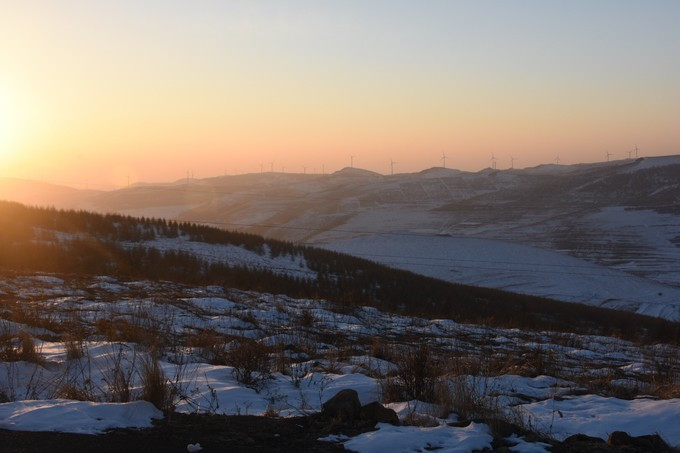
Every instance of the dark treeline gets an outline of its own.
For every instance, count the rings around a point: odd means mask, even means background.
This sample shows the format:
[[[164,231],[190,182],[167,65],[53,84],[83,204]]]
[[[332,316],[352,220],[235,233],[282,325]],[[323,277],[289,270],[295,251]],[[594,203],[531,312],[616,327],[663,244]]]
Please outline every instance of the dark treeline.
[[[167,280],[196,285],[217,284],[225,287],[287,295],[293,297],[326,299],[345,306],[371,305],[386,311],[419,316],[448,318],[461,322],[479,323],[499,327],[514,327],[536,331],[544,330],[611,335],[638,341],[680,342],[680,324],[627,312],[557,301],[496,290],[453,284],[395,269],[343,254],[237,232],[233,232],[194,224],[109,214],[103,215],[86,212],[27,207],[16,203],[0,202],[0,266],[9,270],[118,276],[123,278]],[[147,242],[155,238],[178,238],[205,243],[237,245],[259,254],[301,256],[317,275],[315,279],[298,278],[273,269],[247,268],[225,256],[223,262],[212,262],[187,252],[158,250]]]

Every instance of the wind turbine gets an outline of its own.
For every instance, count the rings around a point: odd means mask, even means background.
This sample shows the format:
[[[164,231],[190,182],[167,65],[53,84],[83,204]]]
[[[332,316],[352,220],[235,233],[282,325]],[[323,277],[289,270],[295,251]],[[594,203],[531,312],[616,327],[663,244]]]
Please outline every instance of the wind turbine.
[[[350,158],[350,168],[353,168],[353,160],[355,156],[353,155],[351,155]]]
[[[391,159],[390,160],[391,175],[395,174],[394,173],[394,164],[398,163],[396,162]]]
[[[491,167],[492,169],[496,169],[496,159],[494,154],[492,152],[491,159]]]
[[[440,159],[443,163],[443,168],[446,168],[446,159],[447,157],[445,153],[443,151],[442,153],[442,158]]]
[[[634,152],[635,150],[635,156],[637,160],[638,157],[638,152],[639,150],[637,144],[635,146]]]
[[[511,169],[514,169],[514,164],[515,158],[511,156],[510,158],[511,164]]]
[[[608,152],[610,151],[606,151],[605,157],[606,155],[606,161],[609,162],[610,162],[610,157],[612,154]]]
[[[559,154],[557,154],[555,158],[555,164],[558,165],[559,165],[560,159]]]

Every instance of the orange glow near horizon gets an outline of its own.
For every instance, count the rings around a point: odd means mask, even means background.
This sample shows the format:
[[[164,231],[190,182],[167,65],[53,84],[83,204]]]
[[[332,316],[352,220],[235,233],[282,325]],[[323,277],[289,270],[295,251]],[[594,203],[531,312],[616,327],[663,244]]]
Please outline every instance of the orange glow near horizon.
[[[184,178],[188,171],[198,178],[265,171],[329,173],[349,166],[351,155],[355,166],[388,175],[392,159],[397,172],[413,172],[440,165],[442,153],[447,155],[447,166],[473,172],[488,167],[493,153],[500,168],[527,167],[553,162],[558,153],[562,164],[602,161],[606,152],[621,160],[638,143],[644,156],[680,153],[677,119],[680,115],[680,65],[675,47],[680,35],[672,19],[680,4],[624,5],[608,0],[597,6],[578,1],[567,5],[501,3],[493,15],[477,2],[442,3],[424,9],[399,0],[358,8],[343,2],[302,6],[294,2],[206,2],[200,6],[169,4],[160,8],[128,1],[106,6],[76,1],[67,5],[17,3],[5,9],[0,26],[0,177],[30,178],[80,187],[114,188],[133,182],[167,182]],[[637,25],[634,36],[627,32],[632,17]],[[620,15],[613,17],[607,5],[615,5]]]

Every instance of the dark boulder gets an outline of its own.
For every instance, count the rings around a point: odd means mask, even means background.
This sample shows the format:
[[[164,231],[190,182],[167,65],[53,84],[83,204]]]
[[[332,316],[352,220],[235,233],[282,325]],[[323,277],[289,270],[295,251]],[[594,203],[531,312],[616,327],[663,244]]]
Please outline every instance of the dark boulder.
[[[594,437],[583,434],[576,434],[566,438],[563,443],[583,443],[600,444],[604,444],[605,442],[604,440],[598,437]]]
[[[361,409],[361,405],[356,391],[351,389],[345,389],[340,391],[334,396],[324,403],[322,405],[322,414],[347,422],[354,420],[360,416]]]
[[[378,402],[373,402],[361,407],[360,413],[360,417],[364,420],[374,423],[389,423],[397,426],[400,424],[399,419],[395,411],[385,407]]]
[[[607,441],[607,444],[621,448],[625,448],[626,451],[637,452],[654,452],[663,453],[672,451],[666,442],[657,434],[651,435],[635,436],[635,437],[621,431],[616,431],[611,433]]]

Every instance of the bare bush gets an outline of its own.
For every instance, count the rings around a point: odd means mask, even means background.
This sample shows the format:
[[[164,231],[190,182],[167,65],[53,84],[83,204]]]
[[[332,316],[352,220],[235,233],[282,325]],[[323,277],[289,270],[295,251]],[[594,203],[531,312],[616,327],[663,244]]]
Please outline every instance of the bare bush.
[[[66,360],[78,360],[84,356],[84,347],[83,340],[75,335],[69,334],[65,334],[61,337],[63,338],[66,354]]]
[[[149,357],[142,361],[140,376],[142,388],[140,399],[150,402],[160,410],[167,411],[174,409],[174,393],[173,388],[167,380],[154,351]]]
[[[269,405],[266,409],[264,413],[262,414],[264,417],[273,418],[279,417],[279,411],[275,409],[272,405]]]
[[[60,386],[56,390],[55,397],[61,399],[66,399],[80,401],[95,401],[96,399],[92,393],[86,388],[78,387],[72,384],[68,384]]]
[[[266,345],[254,340],[244,338],[235,341],[227,351],[227,364],[233,367],[233,374],[237,381],[257,391],[261,389],[265,381],[270,378],[271,368],[271,360],[269,354],[269,350]]]
[[[390,345],[385,342],[382,338],[378,337],[373,337],[370,347],[370,356],[374,358],[385,360],[391,360],[393,355]]]
[[[225,344],[225,336],[212,329],[202,329],[193,335],[189,336],[186,341],[187,346],[197,348],[199,355],[213,365],[226,365],[227,363]]]
[[[137,358],[136,351],[132,350],[132,358],[128,357],[127,346],[123,344],[118,344],[118,352],[107,357],[107,370],[105,374],[104,380],[108,387],[108,393],[109,399],[113,402],[129,402],[132,398],[132,392],[133,378],[136,366],[136,362]]]
[[[299,318],[298,319],[298,323],[300,327],[309,328],[313,327],[314,324],[316,320],[314,314],[310,311],[306,310],[301,313]]]
[[[24,331],[20,331],[19,334],[20,350],[18,354],[18,359],[24,361],[38,364],[41,363],[41,358],[39,354],[36,350],[35,342],[32,336]]]
[[[441,361],[427,345],[421,345],[417,348],[404,348],[395,357],[396,370],[393,375],[389,376],[382,381],[383,400],[387,402],[417,400],[433,403],[437,402],[443,369]]]

